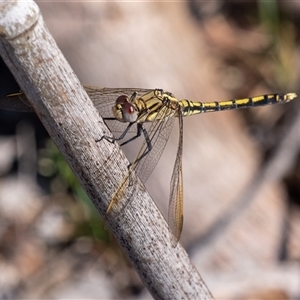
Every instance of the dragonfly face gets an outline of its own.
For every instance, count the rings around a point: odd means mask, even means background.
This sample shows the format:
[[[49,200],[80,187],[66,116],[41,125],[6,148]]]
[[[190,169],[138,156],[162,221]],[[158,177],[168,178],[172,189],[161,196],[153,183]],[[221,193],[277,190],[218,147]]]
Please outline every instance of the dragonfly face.
[[[118,121],[123,122],[127,122],[132,123],[136,121],[138,117],[138,113],[137,109],[134,104],[131,103],[127,95],[122,95],[117,98],[115,105],[112,109],[115,117]]]

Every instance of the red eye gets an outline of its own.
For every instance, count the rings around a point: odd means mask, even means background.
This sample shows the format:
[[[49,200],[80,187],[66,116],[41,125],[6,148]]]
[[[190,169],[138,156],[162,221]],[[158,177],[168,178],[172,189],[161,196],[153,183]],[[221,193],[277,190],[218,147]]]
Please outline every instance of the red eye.
[[[119,121],[124,122],[134,122],[137,120],[138,114],[136,109],[134,105],[133,104],[129,102],[129,100],[128,96],[124,95],[121,95],[116,99],[116,103],[114,107],[113,108],[113,112],[115,116]]]
[[[123,120],[127,122],[135,122],[137,119],[137,112],[132,104],[131,104],[127,102],[122,105],[122,108]]]
[[[121,104],[128,103],[128,97],[126,95],[123,95],[119,96],[116,100],[116,104]]]
[[[122,105],[122,109],[123,113],[131,114],[134,113],[135,110],[134,109],[133,105],[127,102],[126,102]]]

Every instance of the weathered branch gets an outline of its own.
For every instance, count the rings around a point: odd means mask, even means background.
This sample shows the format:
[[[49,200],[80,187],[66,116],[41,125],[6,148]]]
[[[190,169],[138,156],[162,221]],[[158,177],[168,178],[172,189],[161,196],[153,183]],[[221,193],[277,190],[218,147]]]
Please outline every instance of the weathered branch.
[[[126,182],[119,201],[108,215],[106,210],[113,194],[118,188],[128,172],[128,162],[116,143],[112,143],[104,139],[100,142],[94,142],[104,136],[110,134],[92,103],[46,28],[37,5],[32,1],[8,1],[0,3],[0,54],[10,69],[52,138],[64,156],[99,212],[104,218],[126,253],[130,258],[145,285],[156,299],[212,299],[210,294],[198,273],[190,262],[187,255],[179,244],[173,249],[167,225],[160,213],[143,186],[135,176],[130,177],[130,184]]]

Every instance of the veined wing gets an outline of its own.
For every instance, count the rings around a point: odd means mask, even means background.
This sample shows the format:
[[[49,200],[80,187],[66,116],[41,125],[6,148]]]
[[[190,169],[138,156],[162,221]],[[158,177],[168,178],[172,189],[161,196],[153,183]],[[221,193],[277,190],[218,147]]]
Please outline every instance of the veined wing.
[[[6,96],[2,98],[0,98],[0,108],[2,109],[14,111],[27,112],[34,112],[34,111],[23,92],[20,92],[12,94]]]
[[[149,89],[127,88],[102,88],[85,85],[83,85],[89,96],[102,117],[105,118],[113,118],[112,109],[118,96],[126,94],[126,95],[131,96],[135,91],[139,97],[140,96],[152,90]],[[18,93],[10,94],[4,97],[0,98],[0,108],[7,110],[23,112],[34,112],[34,111],[24,93],[19,91]],[[112,132],[117,135],[123,132],[127,125],[126,123],[116,122],[118,121],[107,120],[106,123]],[[129,132],[133,132],[135,130],[134,126]]]
[[[165,116],[162,120],[145,123],[143,123],[143,127],[147,130],[152,146],[152,150],[143,158],[139,161],[135,169],[138,175],[143,182],[146,182],[149,177],[157,164],[167,143],[173,127],[175,117],[168,118],[168,114],[172,112],[170,108],[169,110],[165,110]],[[144,141],[138,156],[140,157],[148,150],[146,141]]]
[[[138,174],[144,183],[147,180],[155,167],[164,149],[167,142],[173,126],[174,121],[172,117],[171,119],[158,122],[149,122],[143,123],[143,126],[148,133],[150,137],[153,148],[147,156],[139,162],[136,168]],[[114,118],[112,111],[112,108],[115,104],[116,99],[120,96],[125,94],[130,97],[133,93],[137,93],[137,98],[153,90],[149,89],[131,88],[102,88],[84,85],[84,87],[95,106],[103,118]],[[17,111],[26,112],[34,112],[28,101],[24,93],[20,92],[4,97],[0,99],[0,108]],[[106,120],[105,122],[116,138],[122,133],[128,125],[128,123],[123,123],[116,120]],[[140,153],[147,151],[147,146],[145,143]],[[135,124],[128,132],[136,132],[136,127]]]
[[[183,224],[183,187],[182,164],[183,137],[183,116],[180,112],[178,116],[179,124],[179,135],[178,148],[175,162],[171,179],[170,188],[170,193],[168,213],[168,224],[173,237],[171,237],[172,245],[175,247],[179,241],[182,230]]]
[[[159,127],[150,138],[153,147],[149,154],[140,161],[136,167],[136,171],[138,175],[143,182],[146,182],[149,177],[156,166],[159,160],[166,145],[172,130],[174,123],[174,117],[164,121],[153,123],[152,127]],[[143,147],[143,153],[147,150]]]

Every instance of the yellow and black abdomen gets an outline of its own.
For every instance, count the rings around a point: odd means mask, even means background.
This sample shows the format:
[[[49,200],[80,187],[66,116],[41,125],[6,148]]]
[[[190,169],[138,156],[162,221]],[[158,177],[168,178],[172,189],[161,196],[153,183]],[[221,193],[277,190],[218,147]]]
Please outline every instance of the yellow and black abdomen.
[[[230,110],[242,108],[255,107],[267,105],[271,104],[282,103],[288,102],[292,100],[296,97],[296,93],[290,93],[288,94],[270,94],[248,98],[240,99],[235,99],[226,101],[216,102],[207,102],[205,103],[201,102],[197,102],[186,100],[182,100],[179,102],[182,107],[183,115],[186,116],[196,114],[226,110]]]

